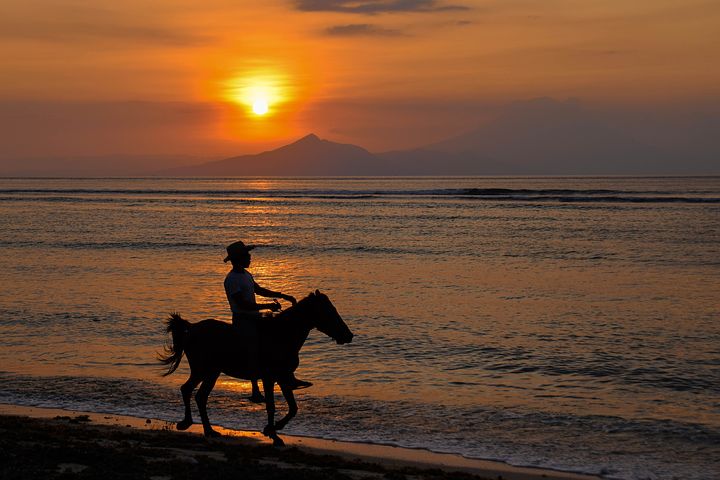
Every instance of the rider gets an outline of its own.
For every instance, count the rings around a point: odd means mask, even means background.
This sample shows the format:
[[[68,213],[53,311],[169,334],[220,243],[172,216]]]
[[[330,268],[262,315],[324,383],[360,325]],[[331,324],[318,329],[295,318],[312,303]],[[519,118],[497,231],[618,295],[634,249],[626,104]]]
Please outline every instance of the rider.
[[[257,366],[258,347],[259,343],[258,324],[262,317],[260,310],[275,312],[280,309],[280,304],[275,300],[270,303],[256,304],[255,294],[272,299],[280,298],[289,301],[293,306],[297,303],[295,297],[270,290],[262,287],[255,282],[253,276],[245,269],[249,267],[251,260],[250,250],[256,247],[251,245],[245,245],[241,240],[226,246],[227,256],[223,262],[231,261],[233,267],[226,277],[224,283],[224,287],[232,313],[232,324],[242,330],[244,336],[247,340],[246,346],[251,370]],[[264,398],[258,387],[257,379],[252,379],[252,392],[250,400],[256,403],[264,403]],[[312,383],[298,379],[293,376],[294,382],[292,386],[294,389],[310,387]]]

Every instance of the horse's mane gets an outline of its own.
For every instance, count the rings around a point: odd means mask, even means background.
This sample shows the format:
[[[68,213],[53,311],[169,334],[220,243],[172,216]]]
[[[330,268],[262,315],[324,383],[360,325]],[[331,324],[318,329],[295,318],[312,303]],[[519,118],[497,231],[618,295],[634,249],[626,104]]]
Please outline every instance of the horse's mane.
[[[262,326],[274,328],[282,328],[297,322],[298,317],[307,306],[321,298],[324,294],[317,292],[311,292],[308,296],[298,301],[297,304],[283,310],[274,316],[265,319],[262,323]]]
[[[316,293],[310,293],[309,295],[302,299],[298,301],[296,305],[291,306],[283,310],[273,317],[271,319],[280,320],[287,320],[292,318],[305,306],[312,301],[316,299]]]

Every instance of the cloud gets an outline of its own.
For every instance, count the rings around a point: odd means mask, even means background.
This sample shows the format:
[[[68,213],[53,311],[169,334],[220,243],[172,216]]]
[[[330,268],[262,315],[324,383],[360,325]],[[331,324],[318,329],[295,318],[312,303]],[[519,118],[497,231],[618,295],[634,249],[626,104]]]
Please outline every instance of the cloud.
[[[296,0],[295,5],[298,10],[312,12],[335,12],[372,15],[382,13],[417,12],[434,12],[467,10],[470,8],[464,5],[444,4],[436,0]]]
[[[347,36],[381,36],[385,37],[394,36],[401,36],[404,34],[398,30],[388,29],[369,24],[349,24],[333,26],[324,30],[327,35],[340,37]]]

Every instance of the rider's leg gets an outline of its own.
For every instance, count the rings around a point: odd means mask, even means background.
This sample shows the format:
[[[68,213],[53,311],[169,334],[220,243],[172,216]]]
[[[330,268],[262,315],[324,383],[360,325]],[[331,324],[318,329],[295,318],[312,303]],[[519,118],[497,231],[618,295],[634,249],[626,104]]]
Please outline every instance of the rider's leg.
[[[291,373],[290,376],[289,387],[294,390],[296,389],[300,389],[307,388],[313,385],[313,383],[311,382],[302,380],[295,377],[294,373]]]
[[[256,315],[233,315],[233,325],[240,331],[242,338],[242,347],[244,351],[246,366],[246,373],[251,376],[258,373],[259,367],[259,341],[258,322],[261,318]],[[257,403],[264,403],[265,399],[258,386],[257,377],[251,380],[251,396],[247,398],[252,402]]]

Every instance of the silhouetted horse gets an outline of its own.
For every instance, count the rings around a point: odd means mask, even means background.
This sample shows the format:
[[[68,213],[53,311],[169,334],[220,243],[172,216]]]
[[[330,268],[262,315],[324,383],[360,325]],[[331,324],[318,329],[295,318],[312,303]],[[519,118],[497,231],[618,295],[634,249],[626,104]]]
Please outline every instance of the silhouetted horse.
[[[160,361],[169,367],[166,376],[176,371],[185,353],[190,367],[190,376],[186,383],[180,388],[185,408],[185,418],[177,424],[177,430],[185,430],[193,424],[190,406],[190,398],[194,389],[200,385],[195,397],[206,436],[220,436],[211,428],[206,409],[208,396],[221,372],[236,378],[248,379],[259,378],[263,382],[268,422],[262,433],[273,439],[275,446],[284,444],[275,431],[282,429],[296,414],[298,409],[291,386],[294,372],[299,363],[298,355],[311,329],[316,328],[341,344],[352,342],[353,335],[327,296],[317,290],[295,305],[273,317],[261,319],[259,323],[259,372],[249,372],[247,356],[243,350],[244,340],[239,329],[226,322],[210,319],[193,324],[183,319],[177,314],[172,314],[167,322],[167,332],[172,334],[172,345],[165,347],[165,354],[160,356]],[[279,384],[288,405],[288,413],[275,424],[274,420],[275,408],[273,391],[275,383]]]

